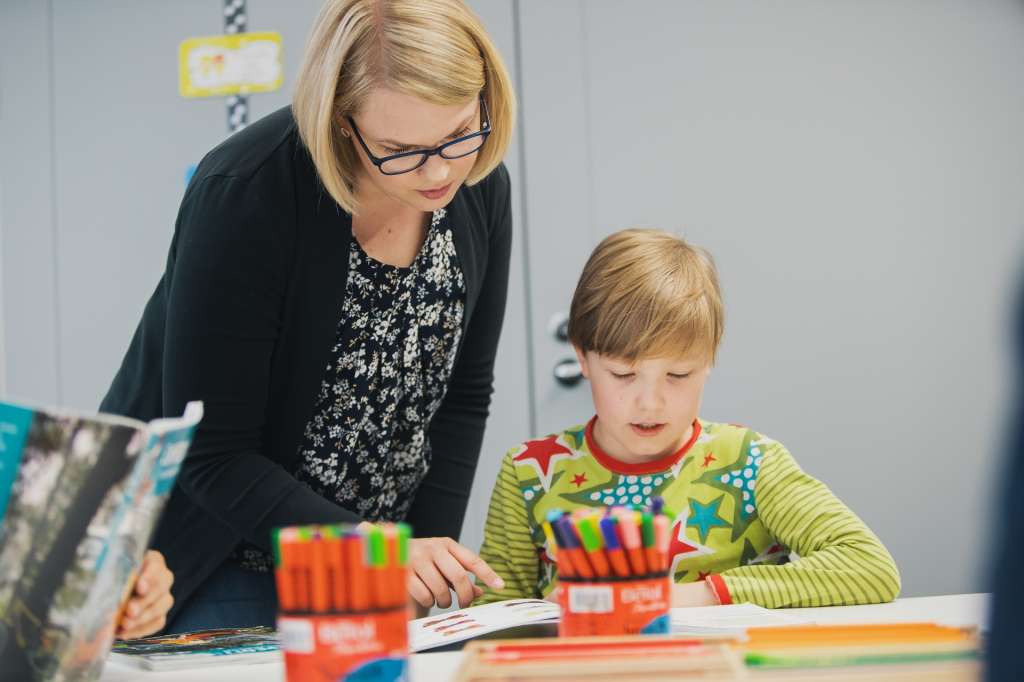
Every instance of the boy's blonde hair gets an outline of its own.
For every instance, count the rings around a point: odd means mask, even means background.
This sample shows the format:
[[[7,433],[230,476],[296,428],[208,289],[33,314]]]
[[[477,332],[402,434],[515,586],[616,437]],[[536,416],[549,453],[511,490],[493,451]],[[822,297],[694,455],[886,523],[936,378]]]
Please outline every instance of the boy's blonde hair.
[[[459,0],[327,0],[314,24],[299,73],[293,101],[293,112],[300,134],[311,155],[323,185],[341,207],[351,213],[355,211],[354,183],[359,161],[352,139],[341,134],[343,120],[357,112],[367,94],[375,87],[384,87],[440,105],[461,104],[483,95],[490,116],[491,131],[467,179],[467,184],[477,183],[499,164],[508,146],[515,123],[515,97],[506,67],[477,16]]]
[[[659,230],[631,229],[612,234],[598,245],[585,265],[572,301],[568,329],[569,341],[583,352],[591,351],[631,361],[650,358],[698,356],[713,364],[724,328],[724,313],[716,268],[710,254],[678,237]]]

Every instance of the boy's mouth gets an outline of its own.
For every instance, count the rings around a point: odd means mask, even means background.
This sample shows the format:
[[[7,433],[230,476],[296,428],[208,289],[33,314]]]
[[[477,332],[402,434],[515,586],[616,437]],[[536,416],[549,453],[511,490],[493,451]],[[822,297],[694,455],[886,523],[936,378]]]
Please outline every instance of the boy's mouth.
[[[662,423],[648,422],[641,422],[639,423],[630,423],[630,427],[635,434],[644,437],[648,437],[656,435],[662,431],[666,424]]]

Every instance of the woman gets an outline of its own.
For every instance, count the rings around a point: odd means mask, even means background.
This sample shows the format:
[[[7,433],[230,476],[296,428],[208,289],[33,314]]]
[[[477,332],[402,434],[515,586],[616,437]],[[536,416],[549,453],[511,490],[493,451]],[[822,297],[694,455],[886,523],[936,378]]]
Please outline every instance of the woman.
[[[419,604],[449,606],[453,589],[464,606],[479,592],[467,574],[498,585],[501,581],[476,555],[453,541],[459,533],[482,439],[506,294],[511,240],[509,178],[501,163],[514,123],[514,98],[506,68],[479,21],[459,0],[328,0],[316,21],[298,78],[293,106],[270,115],[219,145],[201,163],[182,202],[165,273],[151,299],[101,409],[144,418],[180,413],[187,399],[204,400],[205,415],[153,541],[175,577],[168,630],[274,624],[275,599],[268,552],[271,528],[293,524],[407,519],[414,526],[409,593]]]

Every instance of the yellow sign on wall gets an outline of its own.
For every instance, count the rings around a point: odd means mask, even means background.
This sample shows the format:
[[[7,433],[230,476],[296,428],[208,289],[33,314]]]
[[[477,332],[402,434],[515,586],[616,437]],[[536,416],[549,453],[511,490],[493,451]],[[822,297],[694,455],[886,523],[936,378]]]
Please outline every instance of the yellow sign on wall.
[[[282,40],[278,32],[264,32],[191,38],[181,42],[179,49],[179,90],[183,97],[207,97],[272,91],[281,87],[283,81]]]

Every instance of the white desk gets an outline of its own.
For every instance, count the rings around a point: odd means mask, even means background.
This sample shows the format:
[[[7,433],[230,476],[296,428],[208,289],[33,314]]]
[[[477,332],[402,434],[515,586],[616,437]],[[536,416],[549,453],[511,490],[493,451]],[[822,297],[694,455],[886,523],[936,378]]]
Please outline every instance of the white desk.
[[[964,626],[983,625],[987,620],[988,594],[965,594],[944,596],[900,599],[892,603],[880,605],[787,610],[787,612],[819,624],[933,621],[949,625]],[[138,680],[145,682],[160,682],[172,680],[184,682],[281,682],[284,678],[283,663],[244,666],[229,666],[160,673],[144,672],[108,663],[100,682],[123,682]],[[441,682],[454,676],[462,657],[461,652],[413,654],[410,658],[411,678],[413,682]]]

